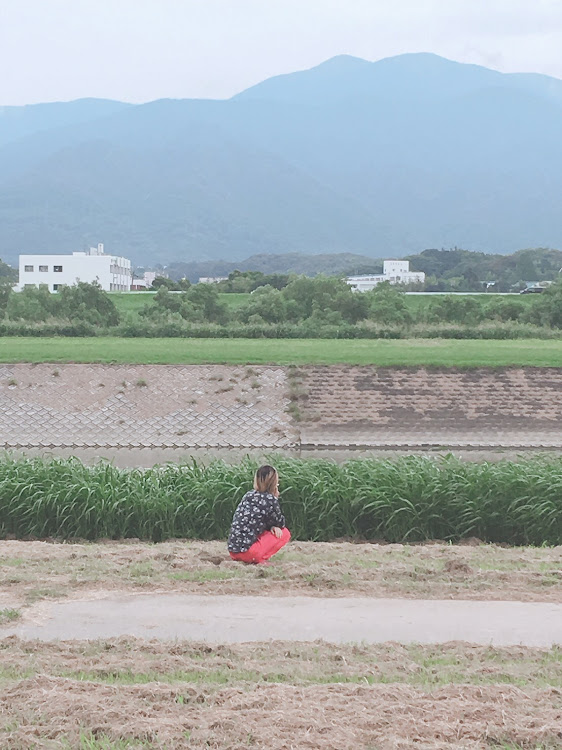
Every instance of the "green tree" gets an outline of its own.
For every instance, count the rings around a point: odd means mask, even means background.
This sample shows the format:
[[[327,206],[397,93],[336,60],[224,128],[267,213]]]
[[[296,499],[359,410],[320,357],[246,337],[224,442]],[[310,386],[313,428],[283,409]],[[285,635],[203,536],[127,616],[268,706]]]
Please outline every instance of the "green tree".
[[[33,286],[25,287],[21,292],[14,292],[8,295],[6,307],[6,315],[11,320],[18,320],[37,323],[43,322],[52,317],[56,318],[60,316],[60,301],[55,294],[51,294],[45,284],[38,287]]]
[[[479,302],[471,297],[450,295],[445,295],[431,301],[426,315],[428,322],[444,323],[442,322],[473,325],[479,323],[483,318],[483,309]]]
[[[18,271],[14,268],[0,260],[0,283],[6,283],[9,285],[17,283],[18,279]]]
[[[120,321],[120,314],[109,294],[102,289],[99,283],[79,282],[75,285],[62,287],[57,294],[59,316],[74,321],[78,320],[101,326],[116,326]]]
[[[505,322],[510,321],[518,321],[522,316],[525,311],[525,307],[521,300],[516,300],[496,297],[492,297],[485,305],[483,312],[485,319],[493,319],[500,320]]]
[[[287,303],[287,319],[306,320],[313,316],[320,321],[329,322],[329,319],[347,322],[353,324],[366,318],[368,314],[368,302],[363,295],[352,291],[351,287],[343,280],[333,277],[319,276],[312,278],[302,276],[295,278],[282,290],[282,294]],[[327,313],[336,313],[340,316],[327,318]]]
[[[280,291],[268,285],[259,287],[252,293],[247,303],[239,309],[238,316],[243,323],[254,322],[264,322],[274,324],[286,321],[287,317],[287,303]]]
[[[9,299],[12,293],[13,295],[12,285],[6,278],[0,277],[0,320],[5,317]]]
[[[412,317],[407,307],[404,292],[387,282],[382,282],[375,287],[372,291],[365,294],[369,305],[369,318],[378,323],[388,325],[396,324],[399,325],[406,325],[412,323]]]
[[[157,290],[163,287],[171,291],[179,291],[178,284],[173,280],[169,278],[161,276],[157,276],[152,283],[152,289]]]
[[[526,322],[556,328],[562,328],[562,279],[553,284],[540,295],[540,299],[537,300],[525,310],[523,318]]]
[[[182,295],[175,293],[171,293],[167,285],[162,283],[159,287],[157,292],[149,302],[139,311],[139,315],[151,319],[166,319],[172,314],[179,313],[182,303]]]
[[[203,319],[209,322],[222,324],[226,323],[228,316],[228,309],[225,303],[220,300],[219,292],[215,285],[211,284],[199,284],[194,285],[186,292],[182,302],[187,301],[192,305],[195,310],[200,310],[202,314]]]

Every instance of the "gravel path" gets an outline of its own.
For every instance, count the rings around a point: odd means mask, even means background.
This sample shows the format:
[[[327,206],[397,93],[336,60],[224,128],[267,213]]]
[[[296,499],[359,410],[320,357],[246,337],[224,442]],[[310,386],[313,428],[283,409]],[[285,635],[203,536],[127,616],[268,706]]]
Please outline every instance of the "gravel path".
[[[540,646],[562,645],[562,604],[538,602],[380,599],[372,598],[336,598],[228,596],[152,594],[148,595],[123,595],[85,600],[42,602],[29,609],[20,623],[0,629],[1,636],[14,635],[27,639],[56,640],[109,638],[125,635],[169,640],[190,639],[215,643],[231,643],[275,639],[305,641],[320,639],[335,643],[355,642],[376,643],[391,641],[406,643],[442,643],[450,641],[464,641],[478,644]]]

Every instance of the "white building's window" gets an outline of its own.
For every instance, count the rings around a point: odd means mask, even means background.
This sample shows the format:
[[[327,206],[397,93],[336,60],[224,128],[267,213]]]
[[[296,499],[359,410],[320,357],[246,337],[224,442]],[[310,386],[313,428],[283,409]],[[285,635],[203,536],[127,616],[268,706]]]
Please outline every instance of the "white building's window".
[[[53,291],[58,291],[58,290],[61,285],[57,284],[53,284]]]
[[[39,265],[39,272],[48,272],[48,266],[46,265]]]
[[[53,271],[56,272],[62,272],[63,270],[63,266],[61,265],[54,265],[53,267]]]
[[[34,266],[32,265],[25,265],[24,268],[24,272],[33,272],[34,270]]]

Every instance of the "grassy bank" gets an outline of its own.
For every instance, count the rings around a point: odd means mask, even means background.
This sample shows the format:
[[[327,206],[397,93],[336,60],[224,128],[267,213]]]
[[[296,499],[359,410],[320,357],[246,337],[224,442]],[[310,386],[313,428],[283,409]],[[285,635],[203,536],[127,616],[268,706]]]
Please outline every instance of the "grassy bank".
[[[530,339],[489,341],[485,340],[414,339],[393,340],[255,339],[126,339],[113,337],[95,338],[27,338],[11,337],[0,339],[0,362],[55,362],[157,364],[194,364],[213,363],[236,364],[335,364],[395,366],[495,367],[508,366],[541,366],[562,367],[562,340],[548,340]]]
[[[489,542],[516,544],[560,544],[562,540],[562,459],[558,457],[534,458],[517,463],[509,462],[470,464],[451,457],[439,460],[410,456],[392,461],[365,459],[337,465],[325,460],[279,459],[283,508],[294,537],[301,540],[328,541],[345,537],[394,542],[434,539],[453,540],[474,536]],[[147,470],[119,470],[104,463],[89,469],[76,460],[35,460],[5,461],[0,464],[0,536],[83,538],[138,538],[159,541],[166,538],[225,539],[236,505],[250,485],[254,464],[249,460],[235,466],[217,462],[205,467],[195,463]]]

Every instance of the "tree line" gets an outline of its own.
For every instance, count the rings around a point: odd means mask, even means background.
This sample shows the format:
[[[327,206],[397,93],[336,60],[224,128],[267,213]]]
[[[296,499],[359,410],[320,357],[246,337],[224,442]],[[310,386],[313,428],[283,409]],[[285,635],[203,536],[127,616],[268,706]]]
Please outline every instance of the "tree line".
[[[4,322],[3,333],[16,335],[18,326],[25,325],[32,336],[33,329],[60,321],[71,325],[81,324],[80,331],[93,333],[107,331],[117,335],[166,335],[188,335],[197,328],[221,335],[228,329],[234,335],[262,335],[311,336],[321,337],[323,332],[341,336],[376,335],[378,330],[396,331],[403,335],[415,329],[415,335],[424,335],[424,331],[440,326],[475,327],[500,323],[512,327],[513,335],[522,335],[522,326],[529,326],[529,335],[540,328],[552,330],[562,329],[562,282],[556,282],[529,305],[522,298],[492,296],[483,299],[466,296],[445,295],[431,298],[422,306],[414,309],[401,289],[384,282],[368,293],[355,293],[344,280],[325,276],[312,277],[291,277],[281,289],[268,284],[257,287],[239,307],[229,306],[215,284],[192,284],[185,291],[173,292],[164,285],[148,299],[136,318],[120,312],[111,294],[104,292],[98,284],[79,283],[74,286],[63,287],[56,293],[50,293],[46,287],[29,287],[17,293],[5,286],[0,296],[0,318]],[[505,328],[507,338],[510,329]]]

